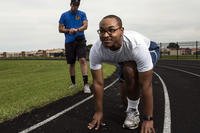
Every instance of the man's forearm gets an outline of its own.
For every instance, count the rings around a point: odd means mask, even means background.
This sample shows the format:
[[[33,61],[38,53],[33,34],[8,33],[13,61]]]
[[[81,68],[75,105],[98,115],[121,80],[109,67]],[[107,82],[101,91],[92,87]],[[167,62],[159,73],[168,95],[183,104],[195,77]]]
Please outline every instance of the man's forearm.
[[[88,22],[86,21],[84,21],[82,26],[78,28],[78,31],[82,32],[82,31],[86,30],[88,26]]]
[[[87,27],[86,26],[82,26],[77,29],[80,33],[81,32],[87,29]]]
[[[69,30],[71,29],[64,28],[66,27],[62,24],[59,24],[58,29],[60,33],[69,33]]]
[[[62,33],[69,33],[69,29],[63,28],[59,28],[59,32]]]
[[[153,114],[153,100],[152,87],[148,87],[150,88],[147,88],[143,90],[143,94],[144,108],[144,114],[147,116],[151,116],[152,118]]]
[[[94,85],[94,90],[95,104],[95,111],[98,112],[103,112],[103,86],[101,85]]]
[[[139,80],[142,90],[142,96],[144,103],[144,114],[147,116],[153,116],[153,99],[152,84],[152,80],[153,70],[149,70],[149,71],[139,73]]]

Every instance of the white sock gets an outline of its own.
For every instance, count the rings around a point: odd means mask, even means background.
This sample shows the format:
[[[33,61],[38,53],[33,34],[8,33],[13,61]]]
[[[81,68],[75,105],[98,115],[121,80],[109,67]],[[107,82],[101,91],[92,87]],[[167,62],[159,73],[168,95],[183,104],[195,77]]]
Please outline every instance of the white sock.
[[[139,104],[140,98],[137,100],[130,100],[127,96],[128,103],[127,110],[128,112],[129,108],[132,108],[138,110],[138,106]]]

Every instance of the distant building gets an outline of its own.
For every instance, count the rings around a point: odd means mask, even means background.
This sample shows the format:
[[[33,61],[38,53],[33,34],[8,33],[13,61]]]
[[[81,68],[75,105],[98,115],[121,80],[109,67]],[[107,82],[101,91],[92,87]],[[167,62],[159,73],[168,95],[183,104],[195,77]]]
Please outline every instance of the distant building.
[[[164,48],[162,49],[161,49],[160,53],[161,51],[161,55],[170,55],[170,50],[168,48]]]
[[[22,51],[21,54],[22,52],[22,57],[31,57],[36,56],[36,52],[38,51]]]
[[[3,52],[0,52],[0,58],[3,58],[4,56]]]
[[[65,53],[63,52],[66,50],[59,48],[57,49],[53,49],[43,50],[33,51],[29,51],[13,52],[4,52],[0,53],[0,58],[5,58],[20,57],[35,57],[33,56],[38,57],[64,57]]]
[[[196,52],[199,56],[200,54],[200,48],[195,49],[197,48],[192,48],[191,51],[192,55],[196,55]]]
[[[191,48],[180,48],[178,49],[173,48],[169,49],[169,55],[178,55],[176,54],[181,55],[191,55],[192,53],[192,52]]]
[[[61,49],[54,49],[46,50],[46,53],[47,57],[64,57],[65,53],[64,54],[65,50],[60,48]]]

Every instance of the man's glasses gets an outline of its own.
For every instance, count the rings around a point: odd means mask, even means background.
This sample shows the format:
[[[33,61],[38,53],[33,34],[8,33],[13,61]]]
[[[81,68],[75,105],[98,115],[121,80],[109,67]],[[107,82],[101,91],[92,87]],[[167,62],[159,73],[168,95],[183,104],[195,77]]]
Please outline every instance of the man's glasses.
[[[114,33],[116,33],[114,32],[121,28],[122,27],[119,27],[117,28],[113,29],[115,28],[110,28],[106,30],[105,29],[101,29],[97,30],[97,33],[100,35],[104,35],[102,34],[108,33],[110,35]]]

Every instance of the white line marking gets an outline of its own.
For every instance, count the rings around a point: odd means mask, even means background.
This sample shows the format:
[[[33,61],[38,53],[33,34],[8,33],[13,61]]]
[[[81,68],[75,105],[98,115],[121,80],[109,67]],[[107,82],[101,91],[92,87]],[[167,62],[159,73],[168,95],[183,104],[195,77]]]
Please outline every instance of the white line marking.
[[[164,120],[163,133],[171,133],[171,120],[170,105],[169,98],[166,85],[165,84],[161,77],[156,73],[154,72],[158,77],[163,85],[164,92],[165,98],[165,113]],[[159,66],[161,67],[169,69],[178,71],[193,75],[199,77],[200,77],[200,75],[193,73],[180,69],[175,68],[167,66]]]
[[[184,70],[171,67],[167,66],[159,66],[161,67],[169,69],[175,70],[189,74],[199,77],[200,77],[200,75],[190,72]]]
[[[154,72],[156,75],[160,80],[163,86],[164,93],[165,103],[165,107],[164,122],[163,129],[163,133],[171,133],[171,119],[170,104],[169,97],[166,85],[165,84],[161,77],[156,73]]]
[[[78,106],[87,101],[93,97],[93,95],[92,95],[88,97],[79,102],[68,108],[50,117],[45,120],[43,120],[43,121],[36,124],[18,133],[27,133],[45,124],[53,120],[67,112]],[[105,90],[110,87],[118,81],[119,80],[118,78],[110,84],[103,89]]]

